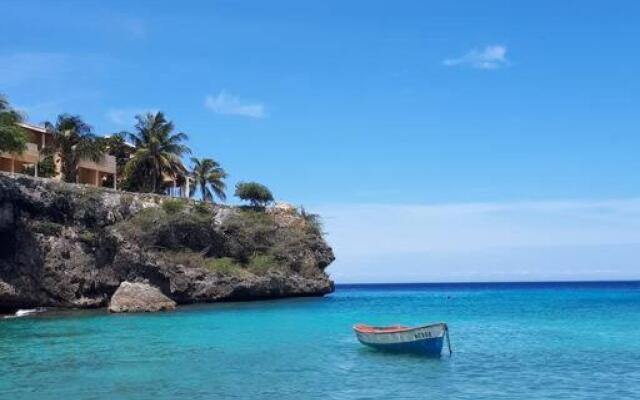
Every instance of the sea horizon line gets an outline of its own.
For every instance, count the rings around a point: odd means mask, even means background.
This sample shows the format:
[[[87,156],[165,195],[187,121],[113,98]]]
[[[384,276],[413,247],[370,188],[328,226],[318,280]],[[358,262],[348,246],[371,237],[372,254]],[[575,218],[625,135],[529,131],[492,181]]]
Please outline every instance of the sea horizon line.
[[[636,284],[640,285],[640,279],[632,279],[626,280],[542,280],[520,281],[449,281],[427,282],[364,282],[342,283],[335,283],[336,287],[376,286],[429,286],[448,285],[453,286],[458,285],[463,286],[502,285],[554,285],[582,285],[609,284],[622,284],[620,285]]]

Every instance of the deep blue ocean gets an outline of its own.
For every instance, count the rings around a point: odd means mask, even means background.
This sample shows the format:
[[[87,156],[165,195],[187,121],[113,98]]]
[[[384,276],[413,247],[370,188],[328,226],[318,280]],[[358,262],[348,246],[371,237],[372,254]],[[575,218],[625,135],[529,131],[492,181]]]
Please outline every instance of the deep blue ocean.
[[[323,298],[186,306],[173,313],[110,315],[103,311],[58,312],[29,317],[0,320],[0,399],[429,399],[640,399],[640,282],[606,283],[367,285],[339,286],[334,294]],[[350,328],[354,323],[387,324],[420,324],[444,320],[449,324],[454,355],[435,358],[380,353],[358,344]]]

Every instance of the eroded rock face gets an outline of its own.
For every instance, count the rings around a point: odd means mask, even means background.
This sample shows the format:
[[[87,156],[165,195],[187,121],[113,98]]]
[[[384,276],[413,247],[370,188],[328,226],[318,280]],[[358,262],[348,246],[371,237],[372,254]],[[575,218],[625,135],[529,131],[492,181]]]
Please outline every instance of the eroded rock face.
[[[165,217],[149,220],[149,226],[134,233],[140,215],[163,208],[164,196],[126,193],[25,177],[16,178],[0,173],[0,311],[12,312],[21,308],[52,307],[69,307],[86,308],[105,307],[122,282],[147,282],[178,304],[236,300],[248,300],[300,296],[319,296],[332,292],[335,286],[323,270],[334,260],[333,252],[323,239],[319,229],[307,229],[308,221],[294,210],[272,210],[238,221],[239,209],[217,206],[202,210],[196,202],[184,201],[186,209],[170,217],[184,222],[168,225]],[[267,251],[275,268],[241,270],[239,275],[212,268],[212,260],[227,257],[241,258],[256,251]],[[192,262],[176,256],[186,252],[193,256]],[[263,224],[266,217],[273,219],[254,231],[253,224]]]
[[[171,310],[176,308],[176,302],[167,297],[157,288],[145,283],[134,283],[126,282],[122,282],[112,297],[109,304],[109,311],[114,313],[131,312],[153,312]]]

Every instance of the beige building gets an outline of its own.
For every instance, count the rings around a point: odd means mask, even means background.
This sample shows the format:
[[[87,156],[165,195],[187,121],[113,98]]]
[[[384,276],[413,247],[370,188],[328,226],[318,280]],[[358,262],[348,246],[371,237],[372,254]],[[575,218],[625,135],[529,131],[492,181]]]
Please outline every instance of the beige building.
[[[42,127],[24,123],[18,124],[26,130],[28,139],[27,148],[22,154],[0,153],[0,171],[15,173],[28,173],[38,177],[38,162],[42,160],[43,156],[43,150],[47,147],[52,145],[53,139],[52,135]],[[81,160],[78,166],[78,170],[77,183],[86,184],[96,186],[107,186],[116,188],[116,162],[115,157],[106,154],[101,161],[96,163],[90,160]],[[53,179],[60,179],[59,167],[56,162],[56,175]]]

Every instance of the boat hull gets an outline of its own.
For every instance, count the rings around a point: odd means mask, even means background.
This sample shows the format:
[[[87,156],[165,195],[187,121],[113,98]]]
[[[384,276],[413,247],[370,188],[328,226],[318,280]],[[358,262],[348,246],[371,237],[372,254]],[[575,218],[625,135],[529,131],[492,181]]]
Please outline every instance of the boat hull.
[[[446,324],[436,324],[432,325],[414,328],[398,329],[390,331],[375,331],[375,328],[363,326],[356,326],[354,329],[357,338],[362,344],[375,349],[383,351],[407,353],[412,353],[431,356],[438,356],[441,354],[447,329]]]

